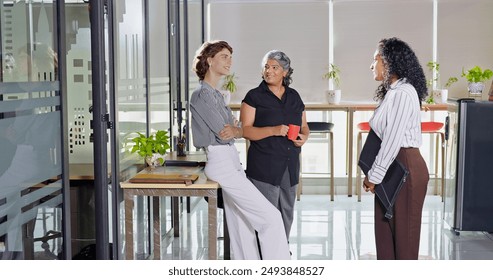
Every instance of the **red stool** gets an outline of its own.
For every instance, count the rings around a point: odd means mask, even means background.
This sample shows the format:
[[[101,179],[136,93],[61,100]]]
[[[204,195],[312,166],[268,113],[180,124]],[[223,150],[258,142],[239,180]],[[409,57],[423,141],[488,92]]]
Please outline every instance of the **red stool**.
[[[422,122],[421,124],[422,134],[432,134],[436,135],[435,146],[435,195],[441,194],[443,199],[445,184],[445,135],[442,129],[444,124],[440,122],[434,122],[428,121],[430,122]],[[441,146],[441,188],[438,192],[438,170],[439,162],[438,158],[439,142]]]
[[[423,134],[435,134],[437,138],[435,142],[436,143],[435,152],[435,195],[439,194],[437,183],[438,181],[438,157],[439,143],[438,139],[440,139],[441,149],[441,189],[440,193],[442,196],[442,202],[443,200],[444,189],[445,183],[445,137],[444,132],[441,131],[444,125],[443,123],[439,122],[421,122],[421,129]],[[357,140],[357,155],[359,156],[360,152],[362,148],[362,133],[369,133],[370,127],[369,122],[362,122],[357,124],[359,130]],[[358,201],[361,201],[361,186],[357,184],[361,184],[361,170],[358,166],[356,176],[356,188],[358,196]]]
[[[358,158],[362,148],[362,135],[365,133],[369,133],[370,127],[369,122],[362,122],[357,124],[358,129],[357,144],[357,156]],[[358,202],[362,201],[361,200],[361,174],[361,170],[358,165],[357,169],[356,178],[356,190],[358,198]]]

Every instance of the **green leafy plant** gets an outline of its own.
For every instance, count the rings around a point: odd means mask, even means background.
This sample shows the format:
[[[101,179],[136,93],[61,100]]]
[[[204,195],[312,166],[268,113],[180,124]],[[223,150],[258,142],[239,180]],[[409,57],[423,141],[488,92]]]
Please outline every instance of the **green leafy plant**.
[[[144,158],[148,157],[152,157],[156,153],[162,155],[164,155],[169,148],[170,148],[169,143],[169,138],[167,135],[167,131],[159,130],[154,134],[153,134],[148,137],[141,133],[136,137],[131,140],[135,143],[130,153],[136,153],[140,156]],[[161,165],[164,163],[164,159],[159,157],[159,161]]]
[[[428,95],[428,98],[424,101],[428,104],[434,104],[435,102],[433,94],[429,94],[431,95]]]
[[[437,82],[437,85],[436,85],[438,88],[438,84],[440,75],[439,70],[440,72],[440,64],[434,61],[429,61],[427,64],[427,66],[429,70],[432,74],[432,78],[427,81],[428,86],[432,86],[433,85],[433,81]]]
[[[234,93],[237,89],[235,73],[231,74],[224,77],[224,82],[222,86],[222,89],[230,91],[232,93]]]
[[[484,82],[489,79],[493,76],[493,71],[489,69],[482,70],[479,66],[474,66],[474,67],[470,69],[465,72],[463,67],[462,69],[462,73],[461,77],[465,77],[468,82],[473,83]]]
[[[332,63],[329,66],[329,71],[324,74],[323,73],[323,78],[329,80],[333,80],[333,81],[337,88],[338,86],[339,88],[340,80],[340,71],[339,67]]]
[[[458,78],[456,77],[450,77],[447,81],[444,86],[444,88],[448,88],[453,84],[458,81]]]
[[[436,82],[436,88],[440,88],[440,64],[434,61],[430,61],[426,64],[429,70],[432,74],[432,78],[427,81],[428,86],[432,86],[434,81]],[[458,77],[450,77],[447,81],[443,87],[445,88],[449,88],[452,84],[458,81]],[[434,102],[432,96],[430,102]]]

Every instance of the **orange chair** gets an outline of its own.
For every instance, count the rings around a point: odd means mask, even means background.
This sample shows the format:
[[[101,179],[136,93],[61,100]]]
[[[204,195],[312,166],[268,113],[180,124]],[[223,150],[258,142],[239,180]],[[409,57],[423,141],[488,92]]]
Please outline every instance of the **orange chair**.
[[[435,195],[439,194],[437,185],[438,179],[438,148],[439,143],[438,138],[440,139],[441,147],[441,189],[442,201],[443,197],[445,182],[445,136],[441,129],[443,128],[444,124],[440,122],[435,122],[429,121],[427,122],[421,122],[421,129],[423,134],[436,134],[437,140],[436,139],[435,156]],[[362,122],[357,124],[359,130],[357,140],[357,155],[358,157],[362,148],[362,133],[368,133],[370,129],[370,126],[368,122]],[[358,196],[358,201],[361,201],[361,186],[360,186],[362,178],[361,177],[361,169],[358,167],[357,169],[356,188]]]
[[[365,133],[369,133],[370,127],[369,122],[362,122],[357,124],[358,129],[357,144],[357,153],[356,155],[359,159],[359,155],[362,148],[362,135]],[[358,198],[358,202],[362,201],[361,200],[361,179],[361,170],[358,165],[357,169],[356,178],[356,190]]]
[[[422,122],[421,125],[422,133],[427,134],[436,134],[435,149],[435,195],[442,194],[442,200],[443,202],[443,197],[445,185],[445,158],[446,154],[445,149],[446,144],[445,143],[445,134],[442,130],[444,123],[438,122],[434,122],[428,121],[430,122]],[[438,189],[438,170],[439,162],[438,158],[439,142],[441,146],[441,187],[439,192]]]
[[[334,187],[334,155],[333,150],[334,152],[333,135],[332,129],[335,124],[328,122],[307,122],[311,134],[328,134],[329,138],[330,168],[330,191],[331,201],[334,201],[335,190]],[[297,191],[297,199],[299,202],[302,192],[302,182],[301,177],[302,171],[302,167],[301,162],[300,165],[300,179]],[[300,162],[302,161],[301,153],[300,155]]]

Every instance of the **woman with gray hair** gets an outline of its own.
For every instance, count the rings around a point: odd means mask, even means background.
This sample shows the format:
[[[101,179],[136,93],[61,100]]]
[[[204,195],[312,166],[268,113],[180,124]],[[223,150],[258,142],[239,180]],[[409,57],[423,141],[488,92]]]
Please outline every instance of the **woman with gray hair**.
[[[298,92],[294,89],[289,87],[292,81],[291,75],[293,71],[289,57],[280,50],[272,50],[265,55],[262,61],[262,76],[263,80],[258,87],[250,90],[242,101],[240,117],[243,129],[243,137],[249,140],[251,144],[248,150],[247,159],[247,176],[272,204],[278,208],[282,216],[288,241],[293,218],[296,191],[299,181],[300,166],[299,155],[301,151],[301,146],[307,141],[310,132],[307,124],[304,104]],[[287,137],[290,123],[301,127],[298,138],[292,140]]]

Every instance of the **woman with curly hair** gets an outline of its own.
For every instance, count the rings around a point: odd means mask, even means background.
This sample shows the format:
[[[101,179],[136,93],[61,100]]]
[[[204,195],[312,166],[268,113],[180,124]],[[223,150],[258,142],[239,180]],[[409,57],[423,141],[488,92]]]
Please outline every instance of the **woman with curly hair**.
[[[370,126],[382,141],[381,146],[374,163],[364,180],[363,187],[366,191],[374,192],[375,185],[380,184],[385,176],[391,163],[396,159],[405,166],[409,174],[396,200],[394,210],[394,217],[390,220],[385,217],[385,209],[375,199],[375,236],[377,251],[377,259],[418,259],[422,210],[429,179],[428,168],[418,149],[422,145],[421,122],[421,103],[427,94],[426,81],[423,70],[414,52],[408,44],[397,38],[381,39],[378,45],[371,68],[375,80],[381,82],[376,91],[376,98],[380,103],[370,120]]]

